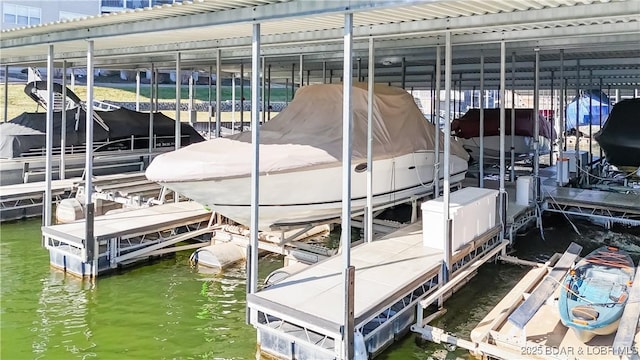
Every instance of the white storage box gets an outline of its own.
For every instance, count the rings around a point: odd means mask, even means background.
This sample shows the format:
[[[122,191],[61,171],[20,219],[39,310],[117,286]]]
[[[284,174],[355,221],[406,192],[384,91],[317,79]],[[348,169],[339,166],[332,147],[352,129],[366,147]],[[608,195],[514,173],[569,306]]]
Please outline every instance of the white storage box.
[[[456,251],[477,237],[495,226],[497,209],[496,205],[498,190],[468,187],[461,190],[451,193],[449,210],[452,221],[452,251]],[[424,246],[445,250],[444,224],[444,210],[443,197],[422,203],[423,231],[423,242]]]
[[[569,160],[569,171],[574,173],[577,172],[576,159],[576,154],[575,150],[568,150],[563,153],[563,157],[568,158]],[[585,166],[588,162],[588,153],[585,151],[580,150],[578,154],[579,160],[580,161],[582,166]]]

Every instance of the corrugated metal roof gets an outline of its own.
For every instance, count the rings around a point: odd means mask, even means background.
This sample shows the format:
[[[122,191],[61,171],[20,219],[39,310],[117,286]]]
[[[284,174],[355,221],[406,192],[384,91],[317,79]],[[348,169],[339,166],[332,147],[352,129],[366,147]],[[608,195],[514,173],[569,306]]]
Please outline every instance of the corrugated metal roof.
[[[302,0],[196,0],[184,2],[29,27],[2,31],[0,41],[3,46],[0,61],[12,63],[45,61],[47,42],[53,39],[57,59],[64,58],[83,64],[86,53],[86,39],[95,39],[96,57],[105,59],[113,58],[131,65],[137,62],[143,67],[154,61],[166,61],[176,51],[184,52],[183,63],[206,61],[206,49],[221,48],[225,57],[246,57],[252,33],[252,22],[257,18],[261,23],[262,43],[266,53],[281,56],[324,52],[341,43],[345,8],[354,12],[354,34],[357,39],[374,36],[383,47],[396,48],[399,55],[407,48],[428,47],[443,43],[443,31],[451,31],[456,48],[470,43],[479,51],[484,45],[505,40],[512,46],[519,44],[529,48],[553,44],[553,48],[574,47],[574,38],[584,39],[576,47],[583,46],[585,37],[590,37],[596,46],[609,46],[614,39],[624,44],[640,43],[640,0],[386,0],[357,2],[345,0],[318,2]],[[190,51],[198,56],[188,57]]]

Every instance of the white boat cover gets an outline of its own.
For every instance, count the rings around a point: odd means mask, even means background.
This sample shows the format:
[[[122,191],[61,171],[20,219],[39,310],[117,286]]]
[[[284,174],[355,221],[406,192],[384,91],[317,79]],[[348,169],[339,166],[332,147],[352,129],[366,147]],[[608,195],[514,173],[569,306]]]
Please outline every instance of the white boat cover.
[[[291,171],[302,168],[339,166],[342,158],[342,116],[343,84],[320,84],[303,87],[297,92],[294,100],[283,111],[260,127],[259,169],[261,174]],[[252,153],[251,132],[245,132],[224,138],[219,138],[199,143],[156,157],[146,171],[146,177],[153,181],[168,182],[202,180],[245,176],[251,173]],[[372,143],[374,160],[395,157],[415,152],[434,149],[435,126],[427,122],[411,95],[402,89],[379,84],[374,87],[373,122],[373,136]],[[367,83],[356,83],[353,87],[353,116],[352,161],[358,163],[366,161],[367,151]],[[451,154],[468,160],[468,153],[452,138]],[[442,151],[445,135],[440,131]]]

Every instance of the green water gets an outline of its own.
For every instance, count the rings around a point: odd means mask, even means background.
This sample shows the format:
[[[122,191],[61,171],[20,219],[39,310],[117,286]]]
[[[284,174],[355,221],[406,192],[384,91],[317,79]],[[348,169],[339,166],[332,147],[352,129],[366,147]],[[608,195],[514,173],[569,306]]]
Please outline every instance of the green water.
[[[254,359],[256,351],[256,332],[251,326],[245,325],[245,275],[243,265],[220,274],[201,274],[188,265],[189,252],[99,279],[96,284],[78,279],[49,268],[48,252],[41,246],[39,219],[5,224],[0,227],[0,359]],[[523,276],[527,269],[513,266],[489,264],[482,268],[477,276],[446,305],[449,312],[435,324],[466,338],[474,327],[509,289]],[[545,231],[547,242],[540,240],[534,231],[520,238],[518,252],[526,258],[542,260],[554,251],[563,250],[568,242],[586,237],[630,244],[640,244],[640,238],[633,235],[606,232],[587,225],[579,225],[583,233],[580,237],[561,221]],[[442,345],[422,343],[413,335],[409,335],[380,355],[381,359],[469,358],[465,350],[446,351]],[[281,257],[270,256],[260,260],[260,274],[262,278],[281,265]]]

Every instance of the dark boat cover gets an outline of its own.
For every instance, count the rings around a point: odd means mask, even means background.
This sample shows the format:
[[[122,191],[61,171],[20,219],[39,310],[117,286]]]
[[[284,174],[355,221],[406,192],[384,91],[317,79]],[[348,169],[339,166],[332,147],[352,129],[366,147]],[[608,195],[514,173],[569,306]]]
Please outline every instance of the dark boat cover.
[[[453,120],[451,126],[452,132],[455,136],[468,139],[480,136],[480,109],[473,108],[467,111],[463,116],[458,119]],[[520,108],[515,110],[515,136],[533,136],[535,111],[529,108]],[[499,125],[500,123],[500,109],[494,108],[489,109],[484,109],[484,136],[495,136],[500,135]],[[551,140],[552,132],[555,140],[557,136],[550,123],[538,114],[539,128],[539,135]],[[511,136],[511,109],[505,109],[505,133]]]
[[[108,132],[95,122],[94,127],[94,142],[108,142],[110,143],[95,150],[107,150],[130,149],[131,145],[130,139],[132,135],[136,138],[134,142],[134,148],[143,149],[148,147],[149,121],[149,114],[121,108],[113,111],[95,111],[103,120],[109,129]],[[46,113],[29,113],[25,112],[8,122],[0,124],[0,158],[12,158],[26,155],[29,151],[45,149]],[[67,110],[66,135],[66,146],[83,146],[85,142],[85,130],[86,114],[82,109]],[[157,146],[174,146],[175,121],[160,112],[154,114],[154,133],[157,138]],[[182,139],[181,144],[185,146],[197,142],[205,140],[190,124],[182,123],[181,128]],[[62,112],[54,112],[53,137],[53,148],[60,147],[62,121]]]
[[[623,100],[615,104],[607,120],[604,124],[601,130],[594,135],[596,139],[605,153],[606,159],[609,163],[617,166],[640,167],[640,98]]]

